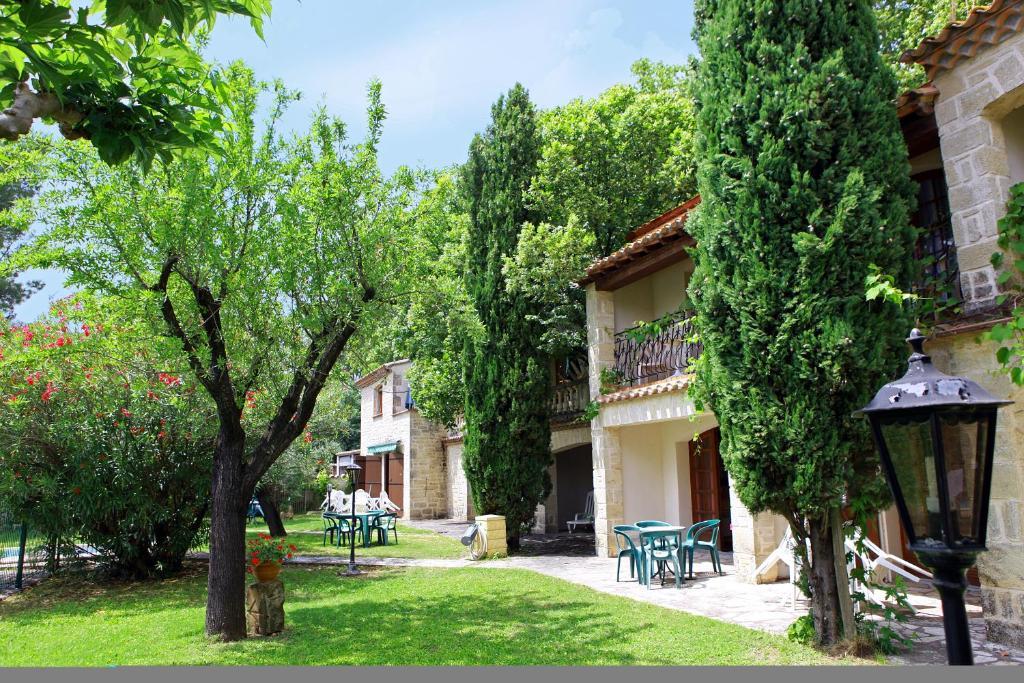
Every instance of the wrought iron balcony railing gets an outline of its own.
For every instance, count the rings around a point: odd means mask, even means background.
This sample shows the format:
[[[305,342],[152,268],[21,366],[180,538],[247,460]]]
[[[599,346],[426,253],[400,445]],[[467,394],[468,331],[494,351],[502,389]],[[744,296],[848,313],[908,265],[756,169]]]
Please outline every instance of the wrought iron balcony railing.
[[[657,321],[660,331],[644,335],[655,327],[652,323],[643,324],[623,331],[615,335],[615,366],[616,384],[627,387],[636,386],[664,379],[685,372],[691,360],[696,359],[702,351],[701,345],[693,339],[692,311],[665,317]]]

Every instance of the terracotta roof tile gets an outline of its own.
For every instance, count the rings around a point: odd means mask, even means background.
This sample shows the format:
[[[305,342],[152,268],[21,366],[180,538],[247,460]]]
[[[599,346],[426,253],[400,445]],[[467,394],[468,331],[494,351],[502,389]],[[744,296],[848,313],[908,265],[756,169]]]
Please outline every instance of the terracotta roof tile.
[[[622,267],[639,259],[664,245],[683,239],[692,239],[684,228],[690,211],[700,203],[700,197],[696,196],[686,202],[630,233],[632,240],[623,247],[606,257],[597,260],[588,267],[585,277],[579,281],[579,285],[586,285]]]
[[[596,399],[598,403],[605,404],[651,396],[683,390],[689,386],[692,380],[692,375],[688,374],[672,377],[636,387],[632,387],[604,395]]]
[[[939,94],[938,89],[930,82],[918,88],[906,91],[897,98],[896,103],[898,117],[902,119],[913,114],[929,115],[933,113],[935,102]]]
[[[400,359],[382,365],[356,380],[354,385],[358,388],[363,388],[386,376],[389,369],[397,365],[409,362],[409,359]]]
[[[905,63],[916,63],[925,67],[929,79],[933,79],[939,71],[951,69],[962,60],[974,56],[982,46],[997,44],[1024,28],[1024,0],[995,0],[988,5],[974,7],[964,20],[951,22],[936,35],[924,39],[918,47],[903,54],[900,60]]]

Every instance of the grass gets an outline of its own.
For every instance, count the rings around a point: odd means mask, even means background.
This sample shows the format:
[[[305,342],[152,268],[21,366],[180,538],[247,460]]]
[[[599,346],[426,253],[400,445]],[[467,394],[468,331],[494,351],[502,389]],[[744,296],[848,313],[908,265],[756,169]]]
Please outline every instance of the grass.
[[[478,568],[438,569],[419,568],[378,570],[355,579],[340,578],[334,569],[287,567],[281,576],[286,585],[286,632],[277,636],[224,644],[212,642],[204,636],[205,571],[200,564],[180,578],[158,582],[97,585],[70,578],[53,579],[0,603],[0,666],[217,665],[658,665],[833,664],[842,662],[775,635],[601,593],[557,579],[524,570]]]
[[[371,547],[356,546],[356,557],[391,557],[416,559],[459,558],[468,556],[465,549],[457,539],[432,531],[409,526],[398,521],[398,544],[394,543],[393,534],[388,545],[378,545],[374,537]],[[348,546],[339,547],[329,544],[323,545],[321,514],[317,512],[298,516],[284,522],[288,533],[287,542],[297,547],[297,556],[331,556],[348,557],[350,552]],[[264,524],[250,524],[247,528],[248,537],[254,537],[261,532],[268,532]]]

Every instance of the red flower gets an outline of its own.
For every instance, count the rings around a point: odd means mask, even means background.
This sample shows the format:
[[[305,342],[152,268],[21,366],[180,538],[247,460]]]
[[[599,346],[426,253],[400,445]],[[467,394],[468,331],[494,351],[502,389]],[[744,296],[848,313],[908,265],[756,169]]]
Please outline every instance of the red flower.
[[[46,389],[42,393],[40,398],[44,401],[49,401],[53,394],[57,391],[55,387],[52,382],[47,382]]]
[[[126,417],[131,417],[132,413],[125,408],[123,406],[120,411],[123,416]]]
[[[253,566],[256,566],[260,564],[260,561],[258,557],[253,557],[251,562]]]
[[[311,433],[307,431],[304,435],[304,439],[303,439],[305,443],[311,443],[313,440]]]
[[[297,549],[295,545],[293,544],[289,544],[289,546],[288,546],[291,551],[296,551]]]
[[[292,554],[290,551],[286,556],[287,558],[291,559],[293,555]]]

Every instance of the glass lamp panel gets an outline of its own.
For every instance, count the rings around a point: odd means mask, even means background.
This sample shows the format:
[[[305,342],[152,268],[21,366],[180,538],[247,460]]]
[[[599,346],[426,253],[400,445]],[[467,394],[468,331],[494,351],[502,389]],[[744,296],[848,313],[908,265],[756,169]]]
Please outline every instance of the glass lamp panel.
[[[929,416],[902,416],[898,419],[882,420],[880,427],[905,504],[915,541],[931,540],[943,543],[942,522],[931,422]]]
[[[950,530],[950,544],[978,545],[983,537],[979,527],[983,516],[980,507],[982,503],[981,487],[984,479],[982,469],[986,463],[985,455],[988,443],[990,414],[959,410],[940,413],[939,422],[944,451],[948,497],[953,526]]]

